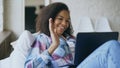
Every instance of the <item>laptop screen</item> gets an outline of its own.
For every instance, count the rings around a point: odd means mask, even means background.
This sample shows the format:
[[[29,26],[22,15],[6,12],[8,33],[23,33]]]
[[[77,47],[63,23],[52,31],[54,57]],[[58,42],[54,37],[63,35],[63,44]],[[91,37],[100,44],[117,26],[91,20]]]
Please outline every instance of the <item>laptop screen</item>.
[[[79,65],[89,54],[90,56],[90,52],[91,54],[94,50],[107,41],[112,40],[118,40],[118,32],[90,32],[88,33],[78,33],[77,35],[75,49],[75,55],[74,62],[75,66]]]

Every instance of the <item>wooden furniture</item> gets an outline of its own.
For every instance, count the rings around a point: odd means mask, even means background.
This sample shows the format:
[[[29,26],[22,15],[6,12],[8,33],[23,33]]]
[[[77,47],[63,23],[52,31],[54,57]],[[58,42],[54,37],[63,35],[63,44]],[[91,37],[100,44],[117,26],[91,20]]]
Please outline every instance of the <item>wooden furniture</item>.
[[[1,59],[5,58],[9,56],[12,50],[12,46],[10,44],[11,40],[11,36],[10,36],[12,32],[10,31],[2,31],[4,32],[0,32],[0,59]]]

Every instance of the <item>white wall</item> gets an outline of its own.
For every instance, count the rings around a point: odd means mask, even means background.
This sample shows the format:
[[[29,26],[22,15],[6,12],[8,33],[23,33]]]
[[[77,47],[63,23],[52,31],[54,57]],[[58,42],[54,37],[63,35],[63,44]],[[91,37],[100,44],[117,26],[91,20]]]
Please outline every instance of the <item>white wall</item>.
[[[4,29],[11,30],[13,32],[12,37],[13,40],[17,38],[24,30],[24,0],[4,0]]]
[[[43,5],[44,4],[44,0],[25,0],[25,6],[36,6]]]
[[[110,23],[110,27],[111,26],[113,31],[119,31],[120,33],[120,0],[52,0],[52,2],[63,2],[67,4],[70,9],[71,13],[71,17],[74,30],[76,30],[75,27],[80,20],[78,19],[83,16],[87,16],[91,18],[94,23],[95,23],[95,21],[99,18],[103,16],[107,17]]]

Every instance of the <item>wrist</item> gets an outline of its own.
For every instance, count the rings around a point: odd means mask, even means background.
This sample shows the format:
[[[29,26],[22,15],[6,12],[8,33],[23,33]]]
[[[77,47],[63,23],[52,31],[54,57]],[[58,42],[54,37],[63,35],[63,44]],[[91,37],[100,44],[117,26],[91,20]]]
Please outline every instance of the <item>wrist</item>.
[[[49,54],[52,54],[54,51],[58,46],[59,45],[53,44],[52,43],[48,49]]]

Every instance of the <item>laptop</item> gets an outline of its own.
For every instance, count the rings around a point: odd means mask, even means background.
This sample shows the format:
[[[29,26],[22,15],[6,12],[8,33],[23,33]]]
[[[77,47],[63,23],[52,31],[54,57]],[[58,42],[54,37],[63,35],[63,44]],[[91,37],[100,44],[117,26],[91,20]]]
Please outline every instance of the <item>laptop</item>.
[[[87,33],[78,33],[77,35],[75,47],[75,54],[74,61],[74,65],[77,66],[89,55],[97,48],[104,43],[110,40],[118,40],[118,34],[120,33],[116,32],[91,32]]]

